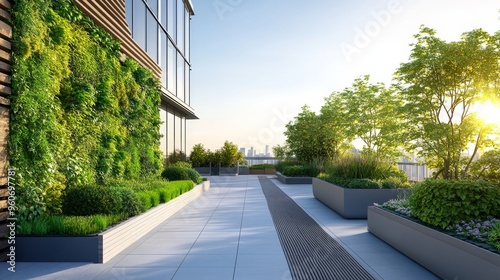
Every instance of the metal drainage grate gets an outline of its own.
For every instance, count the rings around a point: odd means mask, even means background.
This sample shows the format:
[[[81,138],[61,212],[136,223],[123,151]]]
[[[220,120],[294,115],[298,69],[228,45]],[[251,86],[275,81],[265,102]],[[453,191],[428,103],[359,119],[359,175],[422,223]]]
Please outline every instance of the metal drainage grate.
[[[336,241],[329,235],[299,206],[270,180],[264,176],[259,176],[259,180],[263,191],[288,263],[291,273],[293,279],[375,279]]]

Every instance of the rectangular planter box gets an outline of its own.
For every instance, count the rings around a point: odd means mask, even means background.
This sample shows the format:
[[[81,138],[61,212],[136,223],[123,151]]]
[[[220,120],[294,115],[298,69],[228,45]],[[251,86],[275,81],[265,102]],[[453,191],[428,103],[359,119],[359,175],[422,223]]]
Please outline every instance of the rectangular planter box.
[[[205,176],[210,176],[211,174],[211,167],[196,167],[192,169],[196,170],[200,175]]]
[[[239,168],[238,175],[249,175],[250,173],[249,167],[242,167],[240,166]]]
[[[343,188],[320,179],[314,178],[313,179],[312,185],[314,197],[343,217],[350,219],[367,219],[367,208],[375,203],[381,204],[391,199],[394,199],[404,194],[406,190],[398,189],[353,189]]]
[[[443,279],[499,279],[500,275],[500,255],[453,237],[420,224],[391,213],[377,207],[371,206],[368,211],[368,230],[373,234]]]
[[[239,167],[219,167],[219,174],[217,175],[224,176],[234,176],[238,175],[238,173]]]
[[[312,177],[289,177],[284,175],[279,172],[276,172],[277,179],[282,183],[285,184],[311,184],[312,182]]]
[[[82,262],[105,263],[138,240],[164,221],[205,192],[209,190],[210,186],[210,181],[206,181],[196,186],[190,191],[164,204],[161,204],[143,213],[113,227],[100,234],[88,236],[16,236],[16,260],[23,262]]]
[[[274,175],[276,173],[276,169],[267,168],[265,169],[250,169],[250,174],[255,174],[264,175],[262,174],[269,175]]]

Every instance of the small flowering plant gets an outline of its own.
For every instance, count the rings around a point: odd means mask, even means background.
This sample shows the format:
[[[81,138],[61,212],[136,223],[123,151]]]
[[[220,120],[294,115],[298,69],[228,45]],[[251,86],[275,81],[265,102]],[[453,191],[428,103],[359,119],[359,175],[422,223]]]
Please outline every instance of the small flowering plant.
[[[461,236],[473,240],[485,243],[489,242],[488,241],[489,234],[495,224],[500,223],[499,219],[494,218],[490,218],[483,220],[477,219],[470,221],[462,221],[457,224],[452,224],[445,229],[452,232],[458,236]]]
[[[408,198],[398,198],[396,199],[392,199],[388,201],[381,205],[381,207],[391,210],[406,216],[413,217],[415,217],[414,216],[410,208],[410,203]]]
[[[462,221],[459,223],[448,226],[445,230],[458,237],[462,237],[474,241],[488,244],[500,251],[500,219],[490,217],[486,219],[476,219],[469,221]],[[410,205],[410,200],[407,198],[399,198],[390,200],[379,206],[383,208],[394,211],[402,215],[412,218],[418,218],[412,211]]]

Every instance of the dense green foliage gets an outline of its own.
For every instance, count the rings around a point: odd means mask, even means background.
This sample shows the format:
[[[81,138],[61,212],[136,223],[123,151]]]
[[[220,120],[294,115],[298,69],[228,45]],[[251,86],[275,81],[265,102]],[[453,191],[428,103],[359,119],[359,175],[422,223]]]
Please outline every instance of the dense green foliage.
[[[14,2],[12,10],[13,38],[12,73],[12,110],[9,149],[10,165],[18,169],[19,218],[32,219],[45,213],[60,213],[62,205],[61,196],[65,187],[100,184],[114,178],[137,179],[144,176],[157,175],[161,169],[161,154],[159,150],[159,129],[160,121],[158,107],[160,103],[159,83],[150,71],[127,59],[123,64],[119,59],[119,44],[89,19],[69,0],[20,0]]]
[[[161,174],[161,176],[165,179],[170,181],[187,180],[191,180],[196,184],[198,184],[202,182],[202,178],[199,173],[195,170],[191,168],[189,168],[178,166],[170,166],[172,167],[167,167]]]
[[[276,169],[276,166],[273,164],[256,164],[249,167],[250,170],[259,169]]]
[[[498,250],[500,250],[500,223],[496,223],[492,228],[489,233],[488,239],[488,243],[495,247]]]
[[[419,219],[432,225],[444,228],[453,223],[472,220],[477,218],[500,217],[500,186],[494,184],[490,182],[478,181],[460,181],[438,180],[426,180],[417,185],[414,189],[411,199],[411,209]]]
[[[94,234],[104,230],[108,227],[121,221],[128,217],[125,215],[104,215],[82,216],[72,216],[50,215],[38,217],[31,221],[20,221],[17,231],[17,234],[22,235],[51,235],[55,234],[62,235],[81,235]]]
[[[310,164],[306,165],[293,165],[284,167],[282,171],[279,173],[281,173],[286,176],[293,177],[317,177],[320,172],[320,171],[317,167]]]
[[[189,159],[194,167],[208,167],[210,163],[214,166],[220,163],[222,167],[230,167],[234,166],[238,163],[243,163],[244,159],[244,155],[238,150],[238,146],[233,143],[229,141],[225,141],[223,146],[219,149],[213,152],[204,148],[203,144],[197,144],[193,146]]]
[[[381,188],[381,184],[375,181],[368,179],[364,178],[366,179],[351,179],[348,184],[347,187],[347,188],[356,189],[379,189]]]
[[[435,174],[435,178],[441,177],[445,179],[457,179],[466,177],[472,160],[480,149],[488,146],[491,127],[478,121],[475,115],[470,109],[473,104],[482,100],[490,99],[498,89],[498,85],[500,70],[500,32],[491,35],[480,29],[464,33],[459,41],[451,42],[446,42],[438,38],[435,31],[426,27],[422,27],[419,33],[415,36],[416,42],[413,47],[409,62],[403,63],[397,71],[396,76],[405,104],[402,108],[405,115],[405,127],[411,138],[408,148],[417,150],[421,156],[427,160],[429,166],[438,170]],[[472,153],[464,159],[464,152],[469,149],[470,145],[474,146]]]
[[[64,192],[62,210],[64,215],[83,216],[88,216],[98,214],[119,214],[122,208],[122,200],[120,195],[112,189],[105,186],[98,185],[94,186],[87,186],[79,185],[77,186],[69,186]]]
[[[408,188],[409,184],[407,183],[408,179],[405,172],[399,169],[395,166],[378,160],[371,156],[346,156],[340,158],[326,166],[324,173],[320,174],[319,178],[332,183],[343,187],[352,188]]]

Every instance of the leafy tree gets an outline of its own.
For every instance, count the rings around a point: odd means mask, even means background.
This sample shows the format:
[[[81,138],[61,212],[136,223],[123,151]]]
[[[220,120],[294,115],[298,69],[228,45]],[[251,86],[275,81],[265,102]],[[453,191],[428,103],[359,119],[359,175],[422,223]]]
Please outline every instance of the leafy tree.
[[[483,153],[479,159],[471,164],[471,175],[477,179],[481,179],[496,180],[500,181],[500,149],[496,149],[487,151]]]
[[[321,144],[322,140],[320,135],[321,133],[320,127],[321,125],[319,116],[315,112],[311,111],[309,107],[306,105],[302,107],[302,111],[295,118],[295,119],[287,124],[285,134],[287,137],[286,144],[292,153],[296,156],[297,160],[305,162],[311,162],[316,159],[322,159],[327,157],[326,149]]]
[[[191,153],[189,158],[191,162],[193,167],[204,167],[208,166],[210,161],[209,156],[209,151],[208,151],[204,148],[203,144],[200,143],[193,146]]]
[[[177,149],[169,155],[167,161],[168,159],[168,164],[174,164],[180,161],[186,161],[186,154],[182,151]]]
[[[288,146],[286,144],[282,146],[281,145],[277,145],[272,148],[274,156],[280,160],[287,160],[291,158],[292,158],[292,154]]]
[[[404,139],[403,127],[401,121],[402,117],[399,108],[402,104],[402,101],[394,88],[387,88],[383,83],[373,84],[369,84],[369,75],[356,79],[350,88],[345,89],[338,94],[342,100],[340,105],[335,105],[344,107],[341,113],[345,114],[344,119],[349,123],[345,125],[349,135],[353,135],[361,139],[365,144],[363,153],[369,156],[373,156],[377,160],[392,159],[400,155],[399,147],[403,145]]]
[[[226,140],[223,146],[219,151],[220,155],[220,161],[222,166],[224,167],[228,167],[236,165],[236,163],[241,162],[245,159],[242,153],[238,151],[238,146],[231,142],[227,141]]]
[[[405,115],[406,127],[412,136],[411,147],[417,150],[428,162],[430,166],[438,169],[435,177],[441,176],[445,179],[456,179],[466,175],[471,160],[463,161],[462,154],[470,144],[474,145],[474,150],[470,158],[474,157],[477,151],[486,144],[490,131],[488,127],[479,125],[474,115],[470,111],[471,106],[482,98],[486,98],[498,89],[499,68],[500,48],[498,43],[499,33],[493,36],[480,29],[464,33],[459,41],[453,42],[446,42],[438,38],[435,31],[426,27],[421,27],[420,31],[415,37],[417,41],[413,46],[409,62],[401,64],[400,68],[395,73],[406,104],[402,107]]]
[[[352,148],[351,142],[354,140],[354,134],[351,129],[353,124],[351,120],[346,119],[347,116],[346,111],[342,97],[339,92],[335,92],[325,99],[325,103],[321,109],[320,122],[321,134],[320,143],[326,150],[327,156],[329,161],[337,159],[345,153],[348,149]]]

